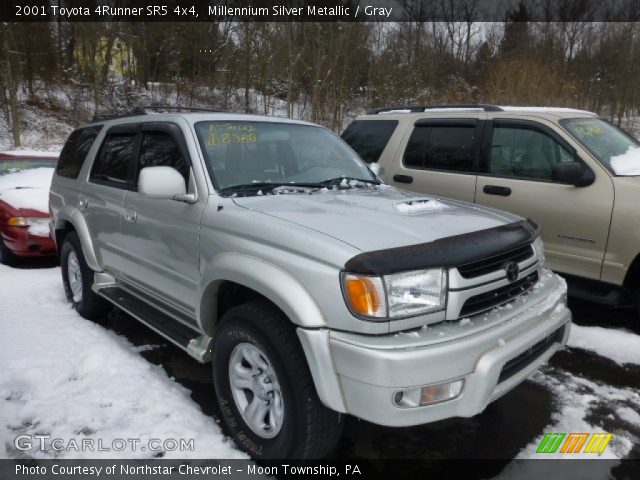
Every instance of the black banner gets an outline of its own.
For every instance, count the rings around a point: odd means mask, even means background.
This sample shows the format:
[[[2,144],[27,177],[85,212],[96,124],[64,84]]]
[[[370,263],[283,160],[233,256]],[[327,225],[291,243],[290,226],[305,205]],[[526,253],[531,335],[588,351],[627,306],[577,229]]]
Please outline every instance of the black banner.
[[[489,22],[515,21],[520,22],[587,22],[638,21],[640,17],[640,3],[635,0],[152,0],[10,0],[1,2],[0,21],[29,22],[54,21],[83,22],[105,21],[110,22],[218,22],[226,21],[247,22],[337,22],[428,22],[432,21]]]
[[[403,480],[463,478],[467,480],[480,479],[580,479],[584,480],[610,478],[619,479],[640,479],[640,460],[600,460],[596,459],[576,460],[567,458],[559,460],[360,460],[294,461],[264,461],[257,463],[250,460],[166,460],[162,459],[130,460],[0,460],[0,478],[4,480],[29,479],[51,480],[92,479],[117,480],[129,478],[136,479],[231,479],[235,480],[272,478],[285,479],[311,478],[326,479],[332,478],[369,480],[402,478]]]

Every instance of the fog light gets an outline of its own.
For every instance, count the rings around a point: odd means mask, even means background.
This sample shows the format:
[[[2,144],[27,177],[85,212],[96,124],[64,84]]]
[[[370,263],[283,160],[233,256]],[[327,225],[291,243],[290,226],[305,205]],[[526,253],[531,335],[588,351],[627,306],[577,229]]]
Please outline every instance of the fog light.
[[[459,396],[463,387],[463,379],[452,382],[436,385],[427,386],[395,392],[393,396],[393,402],[396,406],[408,408],[431,405],[451,400]]]
[[[423,387],[421,392],[420,405],[428,405],[441,402],[455,398],[460,394],[462,387],[462,380],[460,380],[455,382],[432,386]]]

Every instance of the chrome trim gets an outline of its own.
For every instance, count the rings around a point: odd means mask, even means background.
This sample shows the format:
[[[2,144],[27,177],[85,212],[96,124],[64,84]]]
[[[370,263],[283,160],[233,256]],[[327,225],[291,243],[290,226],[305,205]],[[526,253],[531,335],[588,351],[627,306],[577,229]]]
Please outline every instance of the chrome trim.
[[[506,277],[506,273],[502,272],[502,276],[496,281],[488,283],[481,283],[482,278],[494,274],[489,274],[476,279],[478,284],[473,288],[469,288],[462,290],[449,290],[448,297],[446,315],[446,320],[457,320],[460,316],[460,312],[466,301],[473,296],[489,292],[508,285],[511,283]],[[519,278],[523,278],[534,272],[538,269],[537,257],[534,262],[527,267],[521,270]],[[476,314],[481,312],[476,312]]]
[[[451,268],[449,271],[449,290],[463,290],[469,288],[477,287],[479,285],[490,283],[500,279],[506,279],[506,272],[502,269],[498,269],[490,273],[469,279],[462,277],[457,268]],[[537,255],[534,252],[532,256],[518,263],[521,273],[533,265],[538,263]]]

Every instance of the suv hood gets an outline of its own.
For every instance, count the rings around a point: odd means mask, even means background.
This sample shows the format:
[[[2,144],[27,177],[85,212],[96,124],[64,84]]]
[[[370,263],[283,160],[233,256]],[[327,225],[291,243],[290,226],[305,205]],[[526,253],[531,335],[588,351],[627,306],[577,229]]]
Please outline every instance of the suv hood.
[[[297,193],[233,198],[234,202],[242,207],[303,226],[338,239],[362,251],[371,251],[429,242],[437,239],[490,228],[513,222],[520,218],[508,213],[453,200],[422,195],[385,185],[377,187],[322,191],[311,193]]]

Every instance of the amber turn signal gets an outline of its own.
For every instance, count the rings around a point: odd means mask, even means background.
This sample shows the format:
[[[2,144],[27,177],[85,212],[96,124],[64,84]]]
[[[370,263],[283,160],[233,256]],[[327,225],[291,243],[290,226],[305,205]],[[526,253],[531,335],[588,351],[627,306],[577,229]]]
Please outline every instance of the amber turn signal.
[[[353,312],[360,316],[372,317],[377,318],[386,317],[386,304],[385,300],[384,289],[381,278],[346,274],[343,280],[344,284],[345,295]]]

